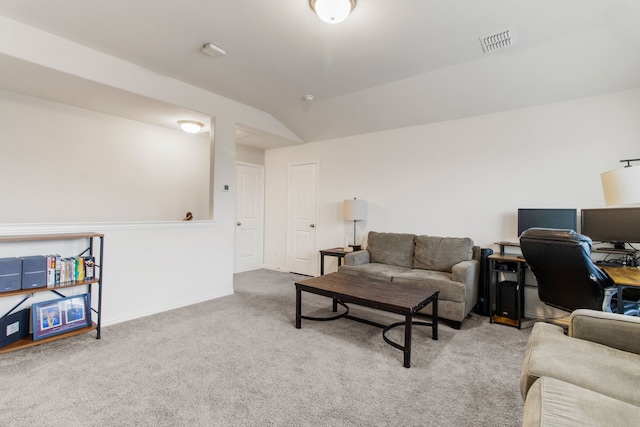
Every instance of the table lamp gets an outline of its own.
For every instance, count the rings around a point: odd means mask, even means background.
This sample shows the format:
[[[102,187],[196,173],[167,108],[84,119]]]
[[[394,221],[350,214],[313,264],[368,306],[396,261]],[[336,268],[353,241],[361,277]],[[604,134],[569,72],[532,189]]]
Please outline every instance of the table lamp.
[[[361,250],[361,245],[356,245],[356,221],[366,220],[367,210],[367,206],[366,201],[362,200],[357,200],[354,196],[354,200],[344,200],[343,209],[344,207],[344,216],[345,220],[353,220],[354,226],[354,241],[353,245],[349,245],[354,251]]]

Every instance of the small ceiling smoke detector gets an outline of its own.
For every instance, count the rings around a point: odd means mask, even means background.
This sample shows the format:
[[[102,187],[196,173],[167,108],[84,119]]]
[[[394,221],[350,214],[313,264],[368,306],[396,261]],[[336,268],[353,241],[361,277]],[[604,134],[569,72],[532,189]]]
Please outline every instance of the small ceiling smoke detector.
[[[509,46],[513,45],[517,42],[515,33],[514,29],[508,29],[496,33],[480,37],[480,41],[484,52],[487,53],[502,49]]]
[[[303,100],[306,102],[313,102],[314,98],[315,98],[314,95],[310,94],[308,94],[303,96]]]
[[[225,50],[211,43],[207,43],[202,46],[201,51],[208,55],[213,57],[216,58],[221,57],[226,54]]]

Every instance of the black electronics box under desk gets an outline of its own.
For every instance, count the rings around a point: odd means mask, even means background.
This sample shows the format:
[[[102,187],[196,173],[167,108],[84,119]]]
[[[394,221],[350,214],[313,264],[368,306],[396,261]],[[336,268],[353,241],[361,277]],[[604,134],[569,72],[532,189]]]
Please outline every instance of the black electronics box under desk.
[[[524,287],[513,281],[502,281],[497,284],[496,307],[496,314],[503,317],[514,320],[524,317],[524,292],[523,294]],[[517,308],[518,302],[518,292],[520,292],[520,312],[519,314]]]

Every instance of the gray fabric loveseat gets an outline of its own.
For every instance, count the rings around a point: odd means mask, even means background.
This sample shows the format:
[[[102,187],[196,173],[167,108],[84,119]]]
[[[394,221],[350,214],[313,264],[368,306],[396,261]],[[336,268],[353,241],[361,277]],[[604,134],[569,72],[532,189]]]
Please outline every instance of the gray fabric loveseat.
[[[571,313],[568,336],[561,327],[545,323],[535,323],[529,339],[521,376],[521,391],[525,402],[523,426],[604,426],[608,427],[638,425],[640,421],[640,318],[593,310],[579,309]]]
[[[364,276],[375,279],[414,284],[430,290],[439,290],[438,307],[438,317],[451,321],[453,326],[459,329],[462,322],[477,303],[478,288],[480,249],[468,238],[443,237],[397,233],[381,233],[371,231],[368,235],[366,250],[356,251],[345,256],[345,264],[338,269],[342,273]],[[431,314],[431,304],[422,311],[426,314]]]

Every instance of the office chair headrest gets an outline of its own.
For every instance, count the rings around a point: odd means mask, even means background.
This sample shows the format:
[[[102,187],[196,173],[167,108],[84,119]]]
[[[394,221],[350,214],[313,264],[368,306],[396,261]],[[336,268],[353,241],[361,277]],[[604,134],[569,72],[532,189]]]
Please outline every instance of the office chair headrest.
[[[577,233],[574,230],[566,229],[536,228],[531,228],[526,230],[521,234],[520,239],[525,238],[525,239],[550,241],[575,243],[582,246],[587,246],[589,253],[591,252],[592,246],[592,240],[588,236]]]

